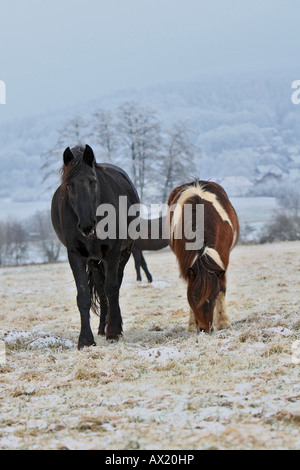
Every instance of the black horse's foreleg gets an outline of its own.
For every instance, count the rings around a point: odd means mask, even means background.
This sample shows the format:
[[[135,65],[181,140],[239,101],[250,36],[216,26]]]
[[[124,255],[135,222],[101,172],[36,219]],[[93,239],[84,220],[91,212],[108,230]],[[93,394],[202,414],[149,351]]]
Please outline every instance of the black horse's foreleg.
[[[98,332],[99,335],[105,335],[106,319],[108,312],[108,302],[107,297],[105,291],[105,274],[104,263],[99,263],[98,261],[91,263],[92,275],[94,284],[99,297],[100,303],[100,320]]]
[[[86,260],[79,255],[73,252],[68,252],[69,261],[74,277],[77,289],[77,303],[80,314],[81,320],[81,329],[78,344],[78,349],[82,349],[83,347],[88,346],[95,345],[93,334],[91,330],[90,323],[91,293],[90,293],[86,269]]]
[[[107,297],[109,306],[109,312],[106,319],[106,340],[118,340],[122,333],[122,320],[120,308],[119,303],[119,284],[117,280],[117,276],[116,271],[113,276],[111,272],[107,277],[105,287]]]
[[[106,332],[106,340],[118,340],[122,333],[122,318],[119,303],[119,293],[122,282],[125,265],[126,265],[130,257],[131,252],[130,247],[128,250],[124,250],[118,254],[118,258],[117,263],[115,257],[110,257],[107,263],[105,286],[105,291],[107,296],[109,307],[109,312],[107,317]]]

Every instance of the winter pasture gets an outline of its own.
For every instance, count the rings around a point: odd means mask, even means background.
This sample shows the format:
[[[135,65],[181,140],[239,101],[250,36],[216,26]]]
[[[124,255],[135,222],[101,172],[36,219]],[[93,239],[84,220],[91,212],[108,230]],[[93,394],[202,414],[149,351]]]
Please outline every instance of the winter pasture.
[[[75,288],[69,266],[65,263],[0,269],[0,313],[1,365],[0,370],[1,404],[0,449],[150,449],[156,450],[177,449],[300,449],[300,424],[299,351],[295,350],[300,338],[300,242],[255,246],[239,246],[232,252],[228,286],[228,308],[232,321],[232,329],[214,332],[211,336],[187,332],[188,312],[185,284],[179,279],[175,257],[169,250],[145,255],[154,278],[153,284],[137,283],[132,258],[127,266],[121,293],[121,305],[123,310],[124,336],[118,343],[109,344],[101,337],[97,337],[97,346],[80,351],[76,349],[79,330],[79,315],[77,311]],[[97,331],[98,317],[92,316],[93,331]]]

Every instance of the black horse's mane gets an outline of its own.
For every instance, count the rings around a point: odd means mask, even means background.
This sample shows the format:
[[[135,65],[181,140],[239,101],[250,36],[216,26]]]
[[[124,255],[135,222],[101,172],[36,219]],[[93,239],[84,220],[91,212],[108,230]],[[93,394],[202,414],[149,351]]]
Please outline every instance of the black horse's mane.
[[[74,158],[67,166],[63,165],[60,170],[61,178],[61,184],[63,189],[67,189],[66,188],[71,179],[73,178],[78,174],[79,174],[82,169],[86,163],[83,157],[85,149],[81,146],[77,146],[73,148],[72,147],[71,151],[74,157]],[[101,169],[101,165],[94,162],[94,166]]]

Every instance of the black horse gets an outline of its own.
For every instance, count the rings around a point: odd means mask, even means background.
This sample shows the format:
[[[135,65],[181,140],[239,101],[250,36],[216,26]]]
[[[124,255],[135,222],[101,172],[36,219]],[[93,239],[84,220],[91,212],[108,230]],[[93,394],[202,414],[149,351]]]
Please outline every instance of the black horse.
[[[141,219],[141,225],[145,224],[145,229],[147,232],[147,238],[138,238],[134,243],[132,250],[132,254],[134,259],[137,278],[137,282],[142,280],[141,272],[141,268],[143,269],[146,275],[148,282],[152,283],[153,279],[149,270],[145,259],[143,255],[143,251],[157,251],[164,248],[168,246],[169,243],[167,238],[163,236],[164,232],[165,217],[160,217],[156,219]],[[152,226],[156,227],[157,232],[157,236],[153,239]]]
[[[134,186],[128,176],[122,169],[110,164],[97,164],[92,149],[88,145],[84,148],[78,147],[66,149],[63,156],[62,180],[61,184],[53,196],[51,213],[53,226],[59,239],[67,248],[69,263],[72,269],[77,289],[77,303],[81,318],[81,329],[78,344],[78,349],[95,344],[90,325],[90,308],[98,315],[100,306],[100,322],[98,334],[105,335],[107,340],[117,340],[122,333],[122,320],[119,302],[119,292],[123,277],[123,271],[130,256],[133,241],[127,233],[121,237],[119,220],[125,220],[126,230],[134,217],[128,217],[128,208],[134,204],[139,204],[139,198]],[[96,233],[97,219],[97,208],[103,204],[111,204],[116,212],[116,236],[105,239],[99,239]],[[120,203],[120,196],[126,196],[126,213]]]

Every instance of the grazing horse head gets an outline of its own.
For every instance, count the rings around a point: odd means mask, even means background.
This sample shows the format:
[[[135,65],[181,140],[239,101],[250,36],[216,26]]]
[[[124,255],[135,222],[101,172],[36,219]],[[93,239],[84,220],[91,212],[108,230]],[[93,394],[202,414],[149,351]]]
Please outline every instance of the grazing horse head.
[[[90,146],[86,145],[85,149],[78,147],[71,150],[68,146],[63,155],[64,164],[62,172],[62,180],[63,186],[68,195],[71,206],[77,217],[78,221],[77,228],[85,237],[89,237],[94,236],[97,222],[96,215],[97,208],[99,204],[100,191],[99,184],[95,169],[96,160],[93,151]]]
[[[214,314],[217,299],[220,294],[225,274],[225,269],[216,262],[220,260],[213,260],[214,250],[210,249],[203,251],[192,267],[188,269],[186,277],[187,281],[187,296],[190,307],[197,323],[197,330],[208,333],[213,331]]]

